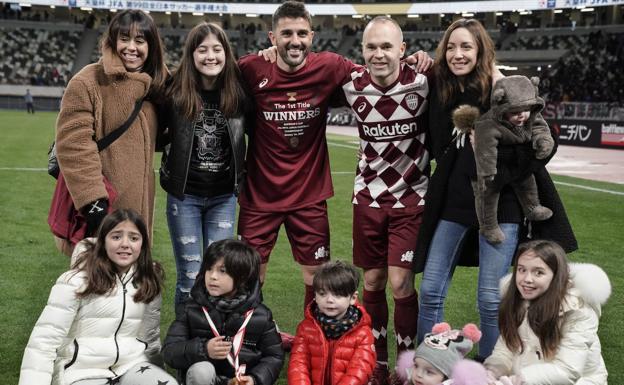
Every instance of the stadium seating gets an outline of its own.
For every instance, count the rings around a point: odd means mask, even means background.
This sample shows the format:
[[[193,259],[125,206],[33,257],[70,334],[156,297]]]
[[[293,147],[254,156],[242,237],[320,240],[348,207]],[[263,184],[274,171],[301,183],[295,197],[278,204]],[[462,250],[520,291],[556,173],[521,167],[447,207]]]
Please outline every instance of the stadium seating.
[[[624,105],[624,73],[621,68],[624,61],[624,33],[615,33],[607,34],[597,31],[588,35],[585,43],[570,50],[569,54],[563,57],[551,68],[545,70],[541,77],[541,91],[547,100],[552,102],[567,101],[616,102]]]
[[[521,62],[525,65],[541,66],[541,91],[548,101],[593,101],[624,102],[624,73],[621,69],[621,64],[624,60],[624,26],[609,26],[602,28],[577,28],[523,29],[502,35],[497,31],[489,31],[499,48],[498,57],[504,60]],[[41,21],[11,21],[3,22],[0,32],[0,84],[64,85],[70,75],[76,60],[79,45],[82,52],[90,52],[91,63],[101,56],[97,44],[86,44],[90,49],[83,51],[85,42],[83,26],[69,23],[59,25]],[[312,49],[316,51],[332,51],[346,56],[355,62],[363,64],[361,49],[362,30],[342,31],[329,30],[317,31]],[[250,32],[237,29],[227,31],[237,57],[249,53],[253,53],[270,46],[266,31],[257,30]],[[161,28],[166,62],[170,68],[175,68],[179,62],[188,29]],[[405,30],[404,39],[409,53],[424,50],[433,55],[443,31],[417,31]],[[103,26],[94,32],[101,35]],[[90,60],[88,55],[83,60]]]
[[[0,30],[0,83],[43,85],[63,85],[71,72],[77,52],[77,47],[80,40],[80,32],[75,30],[54,30],[43,28],[14,28],[2,26]]]

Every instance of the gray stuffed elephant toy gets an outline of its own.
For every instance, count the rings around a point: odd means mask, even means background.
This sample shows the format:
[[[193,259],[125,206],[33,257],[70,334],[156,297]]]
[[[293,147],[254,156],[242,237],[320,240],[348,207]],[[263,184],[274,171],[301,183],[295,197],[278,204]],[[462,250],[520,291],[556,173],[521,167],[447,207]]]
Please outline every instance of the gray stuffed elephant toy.
[[[497,170],[498,144],[509,145],[531,143],[537,159],[544,159],[552,152],[554,144],[549,128],[540,113],[544,106],[544,101],[538,95],[537,85],[540,79],[516,75],[503,78],[496,83],[492,91],[490,110],[481,116],[477,108],[467,105],[460,106],[453,112],[453,121],[457,130],[466,134],[474,129],[474,149],[477,173],[477,180],[472,182],[475,198],[475,206],[481,234],[491,243],[499,243],[505,240],[505,236],[499,226],[497,218],[498,202],[500,191],[493,183]],[[521,205],[526,219],[532,221],[546,220],[552,216],[552,211],[540,204],[534,176],[531,174],[527,177],[510,183]]]

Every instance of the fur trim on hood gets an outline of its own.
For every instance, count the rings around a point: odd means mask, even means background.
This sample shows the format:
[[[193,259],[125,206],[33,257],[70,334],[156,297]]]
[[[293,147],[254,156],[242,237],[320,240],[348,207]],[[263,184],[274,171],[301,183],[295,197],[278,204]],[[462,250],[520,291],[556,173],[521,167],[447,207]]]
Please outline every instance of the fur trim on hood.
[[[581,301],[586,303],[593,308],[600,315],[600,307],[606,303],[611,294],[612,289],[610,281],[607,274],[603,269],[596,265],[588,263],[569,263],[571,286],[566,297],[563,311],[583,306]],[[502,297],[511,285],[512,272],[501,278],[499,286]]]
[[[406,350],[401,353],[397,359],[395,372],[398,377],[401,381],[401,384],[407,384],[411,383],[410,378],[410,370],[413,364],[415,354],[415,350]]]

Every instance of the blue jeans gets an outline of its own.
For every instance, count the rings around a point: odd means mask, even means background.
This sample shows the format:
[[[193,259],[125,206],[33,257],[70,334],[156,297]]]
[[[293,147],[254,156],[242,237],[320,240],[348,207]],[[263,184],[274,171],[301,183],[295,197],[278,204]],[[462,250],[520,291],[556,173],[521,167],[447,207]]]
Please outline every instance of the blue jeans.
[[[434,324],[444,321],[444,303],[453,274],[459,258],[463,241],[470,227],[458,223],[440,220],[435,231],[429,250],[420,288],[420,308],[418,322],[418,341],[421,342],[425,335],[431,331]],[[498,309],[500,300],[499,289],[499,281],[508,271],[518,242],[519,224],[511,223],[501,223],[500,226],[507,239],[503,243],[493,245],[479,234],[479,264],[477,300],[480,317],[480,327],[483,334],[479,344],[479,355],[484,358],[490,355],[499,335],[498,324]],[[459,328],[463,325],[451,325]]]
[[[236,199],[233,194],[222,195],[208,198],[185,194],[185,199],[182,201],[168,193],[166,214],[177,270],[177,279],[175,297],[175,306],[185,302],[195,281],[195,277],[199,271],[205,248],[213,242],[219,240],[234,237]]]

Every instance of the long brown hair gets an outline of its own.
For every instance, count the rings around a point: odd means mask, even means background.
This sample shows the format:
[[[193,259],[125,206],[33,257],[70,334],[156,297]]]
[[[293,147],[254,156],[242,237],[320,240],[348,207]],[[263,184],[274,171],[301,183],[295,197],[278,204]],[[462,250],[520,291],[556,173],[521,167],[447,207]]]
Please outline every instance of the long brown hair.
[[[475,91],[480,95],[479,100],[480,104],[484,106],[489,106],[489,94],[492,83],[491,79],[495,60],[495,47],[493,42],[489,35],[480,22],[475,19],[466,19],[462,18],[457,20],[450,25],[445,32],[442,39],[438,45],[435,55],[434,70],[436,81],[436,86],[439,97],[443,105],[450,103],[461,91],[462,84],[465,89],[471,89]],[[478,50],[477,57],[477,61],[472,72],[465,76],[463,81],[453,74],[449,68],[446,59],[446,54],[448,42],[452,32],[459,28],[465,28],[470,32],[474,39]]]
[[[117,41],[119,35],[129,34],[133,30],[135,30],[144,37],[148,45],[148,54],[142,70],[152,78],[150,90],[148,96],[152,99],[159,99],[163,92],[166,79],[168,75],[168,71],[164,59],[164,54],[161,39],[156,25],[151,16],[140,10],[125,10],[118,13],[113,17],[101,39],[101,50],[112,49],[116,55]]]
[[[104,218],[98,230],[96,242],[87,244],[87,250],[80,254],[72,267],[77,271],[85,271],[87,284],[85,290],[77,294],[82,298],[92,295],[104,295],[111,292],[117,286],[117,271],[115,265],[108,256],[105,247],[106,236],[121,222],[129,221],[137,227],[142,237],[142,244],[140,254],[136,263],[136,270],[132,283],[139,288],[134,297],[134,301],[148,303],[161,293],[164,275],[161,265],[152,260],[149,244],[149,234],[145,223],[139,214],[131,209],[119,209]]]
[[[501,336],[510,350],[514,352],[523,351],[524,347],[518,332],[520,326],[526,314],[529,326],[538,337],[545,357],[548,358],[553,357],[556,353],[562,337],[559,312],[569,285],[569,268],[565,252],[556,242],[545,240],[534,240],[521,244],[518,248],[510,284],[501,300],[499,311],[499,318],[498,322]],[[542,295],[530,302],[529,307],[525,308],[524,301],[516,285],[517,263],[519,256],[531,250],[539,258],[553,271],[553,277],[549,287]]]
[[[222,28],[213,23],[202,22],[194,27],[189,33],[186,39],[180,64],[178,68],[172,76],[172,80],[167,94],[172,100],[174,104],[188,120],[194,121],[197,117],[202,108],[201,87],[201,75],[195,66],[193,55],[195,50],[204,40],[207,36],[214,35],[223,47],[225,55],[225,64],[223,69],[216,79],[216,86],[220,91],[220,110],[228,119],[240,113],[243,108],[245,93],[242,84],[240,72],[229,41],[226,34]]]

